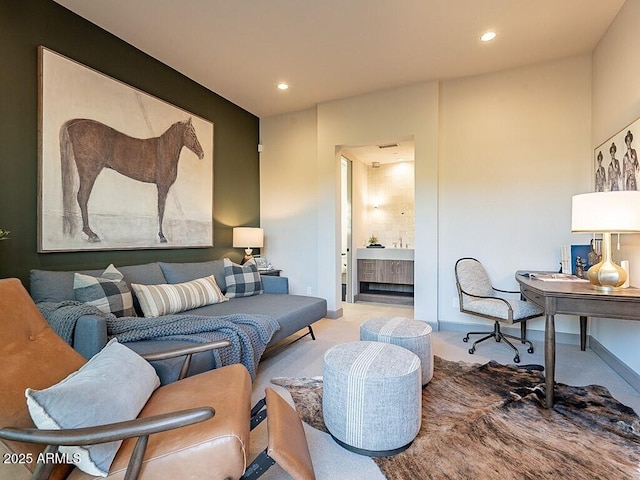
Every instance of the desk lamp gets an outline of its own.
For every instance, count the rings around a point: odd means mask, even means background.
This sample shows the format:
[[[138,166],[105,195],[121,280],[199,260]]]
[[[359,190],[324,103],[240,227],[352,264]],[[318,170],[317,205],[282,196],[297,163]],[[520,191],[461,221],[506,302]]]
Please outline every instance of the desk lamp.
[[[624,269],[612,261],[611,240],[611,233],[631,233],[640,232],[640,191],[613,191],[609,192],[599,192],[576,195],[572,197],[572,233],[602,233],[602,261],[591,267],[588,271],[588,278],[595,289],[606,291],[616,290],[626,282],[627,274]]]
[[[235,227],[233,230],[233,247],[238,248],[245,248],[245,255],[243,261],[244,263],[252,257],[252,248],[262,248],[264,236],[262,228],[252,227]]]

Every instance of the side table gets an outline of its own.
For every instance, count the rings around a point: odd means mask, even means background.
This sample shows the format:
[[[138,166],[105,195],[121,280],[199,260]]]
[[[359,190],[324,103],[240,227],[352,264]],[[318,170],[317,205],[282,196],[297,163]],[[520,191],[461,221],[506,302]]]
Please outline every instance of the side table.
[[[267,270],[259,270],[259,274],[261,275],[272,276],[280,276],[282,270],[278,269],[271,269]]]

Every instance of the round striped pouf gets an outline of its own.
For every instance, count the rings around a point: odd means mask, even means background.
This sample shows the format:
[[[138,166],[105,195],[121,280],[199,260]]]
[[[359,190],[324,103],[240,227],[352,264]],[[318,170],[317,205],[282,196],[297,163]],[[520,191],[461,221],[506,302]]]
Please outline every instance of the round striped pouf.
[[[361,324],[360,331],[360,339],[367,341],[376,341],[394,344],[405,348],[413,352],[420,358],[422,370],[422,385],[426,385],[433,378],[434,367],[433,354],[431,338],[432,329],[430,325],[423,321],[402,317],[396,317],[392,318],[373,318]]]
[[[335,440],[344,447],[357,453],[372,456],[389,456],[400,452],[407,448],[415,438],[421,426],[421,406],[422,396],[420,359],[409,350],[391,344],[364,341],[336,345],[325,353],[323,364],[323,414],[326,427]]]

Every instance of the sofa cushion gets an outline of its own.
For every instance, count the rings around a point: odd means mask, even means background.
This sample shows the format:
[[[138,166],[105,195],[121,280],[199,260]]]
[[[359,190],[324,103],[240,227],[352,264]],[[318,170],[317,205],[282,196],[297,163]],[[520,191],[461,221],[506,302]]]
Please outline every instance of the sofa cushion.
[[[223,315],[236,313],[257,314],[266,314],[271,316],[280,324],[280,329],[275,332],[268,345],[270,346],[327,315],[327,301],[321,298],[301,295],[266,294],[232,299],[228,302],[200,307],[188,313],[196,315]]]
[[[210,276],[178,284],[143,285],[132,283],[132,287],[135,293],[145,317],[154,317],[181,312],[206,305],[228,301],[219,289],[214,276]]]
[[[53,386],[40,390],[27,389],[25,393],[30,414],[36,426],[41,429],[62,429],[88,427],[135,419],[153,392],[159,385],[159,380],[152,366],[129,348],[120,344],[114,339],[81,368]],[[81,447],[74,446],[60,447],[60,451],[78,460],[76,466],[89,474],[106,476],[110,466],[122,442],[116,441],[107,443]]]
[[[74,271],[53,271],[32,269],[30,273],[30,293],[35,303],[46,302],[54,302],[71,301],[75,300],[75,296],[73,288],[74,278]],[[129,284],[133,283],[144,284],[160,284],[167,283],[159,264],[155,262],[141,265],[121,266],[117,267],[124,276],[124,280]],[[98,277],[103,273],[103,269],[98,270],[76,270],[76,272],[87,275]],[[136,301],[134,297],[134,306],[136,306]]]
[[[264,293],[259,273],[254,259],[252,258],[243,265],[236,264],[224,257],[225,281],[227,286],[226,295],[228,298],[243,297],[257,295]]]
[[[75,301],[75,295],[73,287],[74,281],[74,271],[51,271],[34,269],[30,271],[30,281],[29,292],[35,303],[50,302]],[[78,272],[88,275],[99,276],[103,273],[103,269],[99,270],[86,270]]]
[[[123,278],[123,274],[112,264],[98,277],[77,273],[74,274],[74,292],[76,300],[93,306],[105,313],[113,313],[116,317],[129,316],[135,316],[132,294]]]
[[[210,405],[217,411],[212,419],[186,427],[150,435],[140,479],[240,479],[249,462],[251,395],[251,379],[244,365],[234,364],[163,386],[155,391],[140,414],[141,418]],[[121,480],[124,476],[135,442],[125,441],[115,458],[111,470],[111,477]]]
[[[224,294],[226,291],[226,287],[224,265],[223,259],[218,260],[187,263],[173,263],[159,262],[159,265],[165,277],[167,282],[171,284],[187,282],[199,278],[205,277],[210,275],[214,275],[216,282]]]
[[[166,283],[166,279],[158,263],[155,262],[145,264],[125,266],[119,266],[118,268],[123,274],[128,284],[134,283],[148,285]]]

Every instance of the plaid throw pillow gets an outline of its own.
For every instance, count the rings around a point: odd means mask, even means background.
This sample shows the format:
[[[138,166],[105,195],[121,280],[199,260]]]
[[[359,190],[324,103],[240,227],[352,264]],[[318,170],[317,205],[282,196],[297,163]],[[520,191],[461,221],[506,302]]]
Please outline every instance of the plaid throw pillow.
[[[76,300],[93,306],[105,313],[113,313],[116,317],[131,316],[136,316],[133,304],[133,297],[125,281],[122,273],[111,263],[99,278],[78,273],[74,273],[74,293]]]
[[[229,298],[250,296],[262,294],[263,290],[260,275],[255,260],[252,258],[243,265],[236,264],[227,258],[224,258],[224,263],[225,279],[227,287],[225,296]]]

